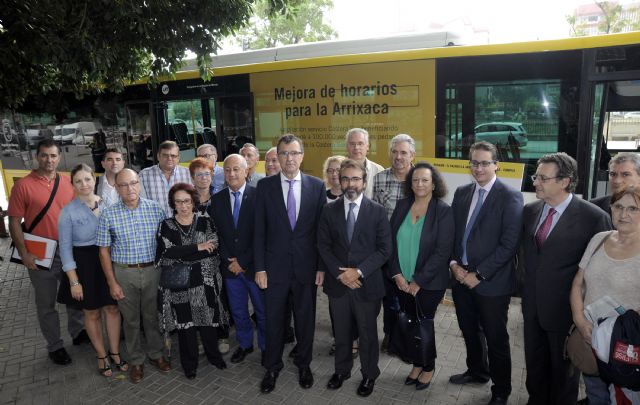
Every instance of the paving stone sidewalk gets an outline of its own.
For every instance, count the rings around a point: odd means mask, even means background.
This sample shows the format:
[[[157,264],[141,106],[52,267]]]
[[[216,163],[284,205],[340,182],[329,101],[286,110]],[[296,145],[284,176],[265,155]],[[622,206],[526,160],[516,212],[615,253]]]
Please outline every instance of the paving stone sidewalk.
[[[31,284],[23,267],[8,261],[9,240],[3,238],[0,242],[0,256],[4,258],[0,263],[0,404],[134,404],[138,405],[149,404],[333,404],[485,404],[490,398],[490,385],[459,386],[448,383],[449,375],[465,371],[465,349],[452,305],[441,304],[435,319],[438,356],[435,375],[431,387],[423,392],[404,386],[403,382],[411,367],[396,358],[381,354],[379,366],[382,373],[376,383],[374,393],[367,399],[360,398],[355,393],[360,380],[359,364],[357,359],[351,377],[338,391],[326,390],[326,384],[333,371],[333,357],[328,354],[331,342],[327,300],[323,293],[318,293],[316,338],[314,346],[314,359],[311,366],[315,379],[315,385],[309,390],[301,389],[297,382],[297,369],[290,360],[286,361],[274,392],[267,395],[260,394],[258,387],[264,372],[260,364],[260,354],[257,350],[239,365],[231,364],[226,354],[229,369],[221,371],[210,365],[202,357],[196,380],[187,380],[182,372],[174,345],[172,361],[174,368],[169,374],[161,374],[148,364],[145,368],[145,379],[138,385],[131,384],[125,374],[116,372],[112,378],[98,376],[95,355],[89,345],[73,346],[66,330],[66,315],[63,305],[59,308],[66,347],[73,359],[72,365],[62,367],[54,365],[48,359],[44,340],[40,334]],[[509,313],[509,331],[511,338],[513,372],[512,377],[513,391],[509,404],[525,404],[527,400],[524,365],[522,319],[519,300],[513,298]],[[293,346],[287,345],[285,351],[285,357]],[[236,348],[232,342],[231,353]],[[381,337],[381,315],[379,324]]]

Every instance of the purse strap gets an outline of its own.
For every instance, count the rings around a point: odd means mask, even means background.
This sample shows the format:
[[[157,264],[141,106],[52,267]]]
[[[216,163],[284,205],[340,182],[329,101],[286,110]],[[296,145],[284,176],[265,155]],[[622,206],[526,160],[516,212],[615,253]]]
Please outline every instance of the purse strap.
[[[57,192],[60,180],[60,175],[56,173],[56,177],[54,182],[54,186],[51,194],[46,204],[43,208],[34,219],[28,229],[24,229],[27,233],[31,233],[47,213],[54,199]]]

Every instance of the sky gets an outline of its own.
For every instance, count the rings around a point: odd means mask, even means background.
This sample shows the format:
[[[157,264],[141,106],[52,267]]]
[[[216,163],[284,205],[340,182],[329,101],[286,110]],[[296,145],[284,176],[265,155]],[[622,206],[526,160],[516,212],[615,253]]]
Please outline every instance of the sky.
[[[406,33],[430,31],[430,23],[445,23],[458,20],[460,27],[465,19],[477,28],[484,28],[490,30],[489,41],[493,43],[568,37],[569,27],[564,16],[572,13],[578,5],[594,3],[587,0],[411,0],[334,0],[334,8],[327,19],[339,34],[339,39],[347,40]],[[624,0],[620,3],[629,2]]]

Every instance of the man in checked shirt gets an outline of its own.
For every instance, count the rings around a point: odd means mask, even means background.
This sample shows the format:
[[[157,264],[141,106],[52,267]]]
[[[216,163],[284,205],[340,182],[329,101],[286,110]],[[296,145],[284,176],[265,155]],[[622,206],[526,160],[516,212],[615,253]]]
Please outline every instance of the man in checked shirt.
[[[388,218],[390,219],[398,200],[404,198],[404,185],[406,176],[412,166],[412,162],[415,157],[416,145],[414,139],[410,136],[406,134],[399,134],[390,140],[389,154],[392,166],[374,176],[373,182],[373,200],[383,206],[386,210]],[[383,324],[384,336],[381,347],[381,352],[387,352],[388,346],[389,336],[394,326],[399,306],[397,298],[395,294],[396,289],[394,284],[386,277],[384,278],[386,294],[383,300]]]

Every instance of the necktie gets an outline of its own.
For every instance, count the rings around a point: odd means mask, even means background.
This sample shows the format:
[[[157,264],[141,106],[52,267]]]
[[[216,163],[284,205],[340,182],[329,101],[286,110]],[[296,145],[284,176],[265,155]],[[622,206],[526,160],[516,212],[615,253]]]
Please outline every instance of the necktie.
[[[466,226],[462,242],[463,253],[462,258],[463,264],[468,264],[467,255],[467,244],[470,233],[473,226],[482,207],[484,194],[486,193],[486,190],[479,188],[477,193],[479,194],[478,199],[471,216]]]
[[[352,239],[355,226],[355,216],[354,211],[353,211],[356,205],[354,202],[350,202],[349,205],[349,210],[347,216],[347,232],[348,240],[350,243]]]
[[[287,198],[287,212],[290,224],[292,230],[294,230],[296,223],[296,201],[294,191],[294,182],[297,180],[286,180],[289,184],[289,188]]]
[[[234,203],[232,216],[233,216],[234,227],[237,228],[239,216],[240,204],[240,194],[242,194],[238,191],[234,192],[232,192],[232,193],[234,197]]]
[[[535,235],[535,239],[539,249],[541,248],[545,242],[550,232],[553,219],[553,215],[557,212],[554,208],[550,208],[547,215],[545,219],[539,228]]]

